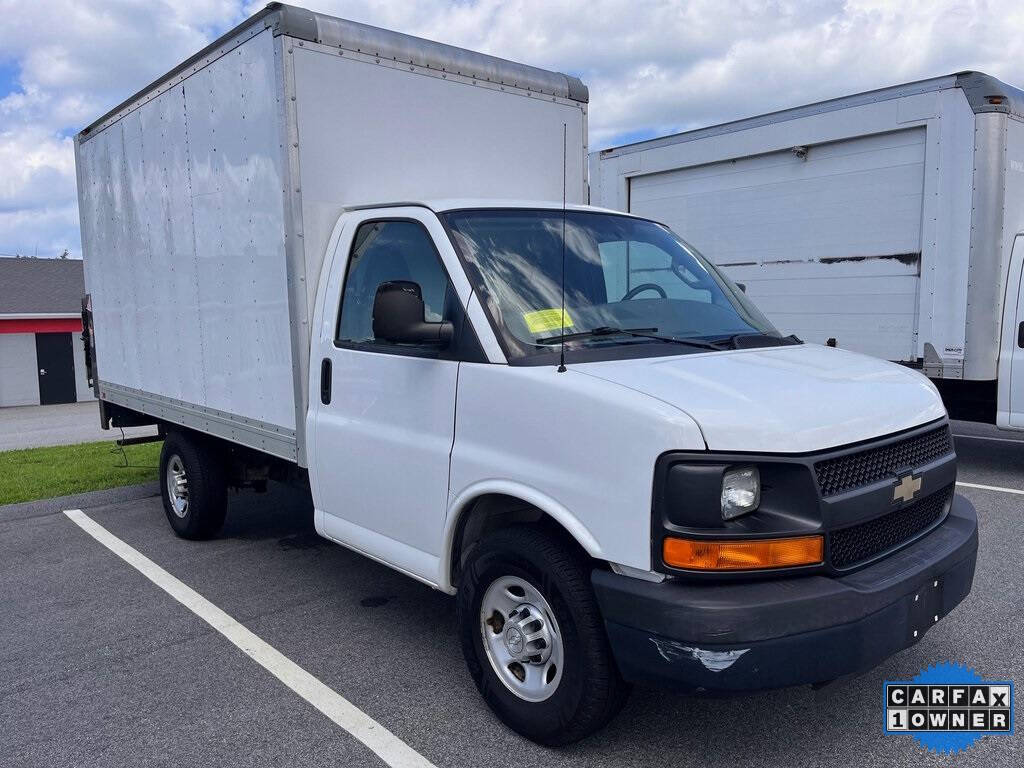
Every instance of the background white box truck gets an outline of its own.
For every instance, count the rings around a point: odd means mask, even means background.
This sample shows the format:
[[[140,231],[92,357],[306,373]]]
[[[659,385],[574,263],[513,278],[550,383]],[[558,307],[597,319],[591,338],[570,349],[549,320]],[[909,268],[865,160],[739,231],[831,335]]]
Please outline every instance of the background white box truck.
[[[224,523],[227,487],[264,487],[269,479],[289,480],[311,491],[316,532],[456,597],[460,640],[469,672],[486,702],[508,726],[546,745],[567,744],[603,726],[621,706],[631,680],[726,692],[821,682],[868,669],[921,637],[970,593],[977,550],[977,513],[955,490],[956,458],[942,401],[924,377],[895,364],[788,338],[775,329],[733,282],[659,223],[585,205],[586,89],[575,78],[274,4],[83,131],[76,138],[92,370],[104,425],[158,424],[163,443],[158,475],[166,518],[183,538],[213,537]]]
[[[740,282],[778,328],[819,344],[831,339],[839,346],[919,368],[938,385],[952,416],[1024,429],[1024,293],[1020,292],[1024,247],[1024,109],[1024,93],[985,74],[965,72],[849,96],[596,152],[590,158],[592,203],[655,218],[678,230],[703,254]]]

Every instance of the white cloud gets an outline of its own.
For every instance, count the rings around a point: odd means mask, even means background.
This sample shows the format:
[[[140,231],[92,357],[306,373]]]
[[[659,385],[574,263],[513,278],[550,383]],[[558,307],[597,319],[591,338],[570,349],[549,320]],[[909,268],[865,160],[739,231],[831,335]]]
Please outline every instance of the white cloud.
[[[51,204],[41,208],[24,208],[9,210],[0,210],[0,243],[15,243],[18,247],[0,246],[0,253],[7,255],[37,255],[42,257],[59,255],[66,248],[70,249],[73,256],[81,256],[78,251],[79,225],[77,203],[73,200],[69,202]]]
[[[735,2],[646,0],[475,0],[402,2],[366,0],[305,0],[305,5],[348,18],[580,75],[590,88],[591,147],[607,146],[623,135],[677,131],[872,88],[964,69],[981,69],[1012,84],[1024,85],[1024,43],[1014,31],[1024,29],[1024,4],[1011,0],[964,2],[957,0],[739,0]],[[64,138],[204,45],[212,37],[263,5],[262,0],[239,7],[243,0],[28,0],[0,0],[0,58],[17,63],[20,87],[0,100],[0,165],[8,173],[0,182],[0,252],[31,246],[35,239],[78,247],[76,227],[67,226],[67,209],[75,200],[70,143]]]
[[[24,208],[33,209],[44,207],[53,200],[55,188],[59,189],[68,177],[74,178],[74,164],[70,139],[61,139],[36,126],[29,125],[8,133],[0,134],[0,167],[8,170],[0,176],[0,211]]]
[[[207,43],[210,38],[241,18],[239,3],[232,0],[202,0],[185,4],[162,0],[105,0],[85,3],[74,0],[0,0],[0,56],[9,67],[13,62],[18,74],[15,89],[0,99],[0,251],[55,255],[67,246],[77,254],[79,249],[72,134],[84,125]]]

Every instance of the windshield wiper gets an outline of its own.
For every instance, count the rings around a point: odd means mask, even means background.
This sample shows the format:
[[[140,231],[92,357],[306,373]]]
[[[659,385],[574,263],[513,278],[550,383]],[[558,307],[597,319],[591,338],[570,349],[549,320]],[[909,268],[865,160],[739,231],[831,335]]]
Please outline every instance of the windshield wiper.
[[[623,335],[632,336],[646,337],[645,332],[656,332],[658,328],[640,328],[626,329],[608,326],[600,326],[589,330],[536,339],[535,344],[556,344],[565,341],[569,341],[607,336]]]
[[[759,339],[768,343],[753,345],[751,346],[771,346],[798,345],[804,343],[795,335],[791,335],[784,337],[778,337],[763,333],[751,333],[750,332],[734,334],[724,338],[714,340],[712,343],[716,345],[720,349],[741,349],[740,339]]]
[[[566,341],[615,336],[627,336],[685,345],[697,348],[719,351],[730,349],[740,349],[740,339],[751,337],[762,337],[771,341],[765,346],[773,346],[791,344],[802,344],[801,340],[794,336],[779,338],[765,334],[749,333],[740,333],[714,340],[707,340],[702,338],[665,336],[656,334],[657,328],[621,328],[609,326],[600,326],[593,329],[538,339],[535,343],[545,345],[556,344]]]
[[[706,341],[702,339],[689,337],[675,337],[655,335],[643,335],[643,337],[662,341],[688,345],[694,347],[718,351],[724,349],[718,343]]]
[[[599,337],[620,335],[655,340],[670,343],[675,343],[717,351],[723,349],[719,344],[693,338],[681,338],[656,334],[657,328],[640,328],[628,329],[606,326],[601,326],[587,331],[560,335],[536,340],[536,344],[556,344],[560,342]]]

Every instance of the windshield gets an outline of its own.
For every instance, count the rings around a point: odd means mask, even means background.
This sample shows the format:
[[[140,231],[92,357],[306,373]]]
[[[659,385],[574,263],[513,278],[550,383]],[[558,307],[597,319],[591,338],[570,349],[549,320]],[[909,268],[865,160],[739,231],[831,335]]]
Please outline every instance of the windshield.
[[[470,277],[511,359],[545,357],[556,354],[563,339],[568,351],[657,346],[659,355],[740,346],[735,342],[742,336],[745,346],[777,345],[786,341],[735,284],[669,230],[654,222],[618,215],[576,211],[564,212],[564,316],[562,312],[563,212],[559,210],[459,210],[444,216]],[[581,359],[603,359],[591,352]]]

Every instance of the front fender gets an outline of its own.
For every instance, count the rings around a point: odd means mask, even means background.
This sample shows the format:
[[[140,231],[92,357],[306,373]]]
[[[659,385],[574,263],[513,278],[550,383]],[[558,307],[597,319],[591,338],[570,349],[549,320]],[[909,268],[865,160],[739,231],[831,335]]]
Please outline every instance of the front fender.
[[[450,495],[441,558],[449,558],[459,521],[468,502],[486,492],[508,495],[535,506],[564,528],[591,557],[643,570],[650,569],[652,489],[657,457],[668,450],[704,450],[705,444],[698,426],[684,411],[636,390],[583,373],[584,365],[570,366],[564,374],[549,366],[508,366],[462,363],[459,372],[455,434],[449,476]],[[451,590],[451,564],[447,560],[438,568],[443,589]]]
[[[495,478],[479,481],[462,490],[450,504],[446,516],[438,586],[445,592],[454,593],[455,589],[452,583],[452,555],[459,524],[476,500],[485,496],[499,494],[517,499],[538,509],[549,516],[568,532],[589,555],[597,559],[606,559],[603,551],[597,540],[584,524],[563,505],[548,495],[524,483],[506,479]]]

